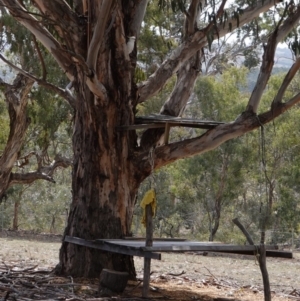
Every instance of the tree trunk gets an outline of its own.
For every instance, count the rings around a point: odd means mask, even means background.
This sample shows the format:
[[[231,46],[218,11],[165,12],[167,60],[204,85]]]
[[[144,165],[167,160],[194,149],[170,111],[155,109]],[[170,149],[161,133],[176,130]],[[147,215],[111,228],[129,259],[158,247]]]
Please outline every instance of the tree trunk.
[[[218,230],[219,226],[220,215],[219,217],[219,215],[215,217],[214,216],[213,226],[209,227],[211,228],[210,234],[209,241],[214,241],[214,238]]]
[[[56,220],[55,215],[52,215],[52,218],[50,227],[49,231],[51,234],[56,233],[55,224]]]
[[[127,73],[116,70],[108,85],[112,86],[109,92],[110,98],[108,102],[101,103],[89,90],[85,84],[80,84],[75,88],[81,92],[77,97],[77,105],[75,117],[73,139],[74,161],[72,179],[72,188],[73,198],[68,219],[68,223],[64,234],[89,240],[93,239],[110,238],[117,239],[131,235],[131,225],[138,186],[143,179],[136,176],[134,167],[131,160],[135,147],[136,136],[129,131],[120,131],[116,128],[121,125],[133,123],[134,116],[132,106],[128,105],[130,98],[131,69],[127,68]],[[135,271],[132,257],[124,255],[104,252],[64,242],[60,251],[60,273],[83,277],[99,277],[101,270],[105,268],[122,272],[126,270],[131,278],[135,278]],[[78,82],[85,83],[84,75],[84,73]]]
[[[14,202],[14,210],[13,225],[12,227],[14,231],[17,231],[18,229],[18,222],[19,210],[20,200],[18,200]]]
[[[112,6],[115,1],[89,1],[89,21],[88,30],[95,30],[91,36],[82,36],[82,46],[79,52],[86,59],[86,63],[79,63],[73,73],[75,78],[72,83],[76,94],[73,139],[73,149],[74,155],[72,179],[72,202],[64,235],[83,238],[88,240],[99,239],[120,239],[131,234],[131,227],[136,196],[139,185],[145,176],[137,175],[140,171],[134,165],[134,154],[137,150],[136,145],[137,138],[134,131],[121,131],[118,127],[134,123],[134,114],[137,95],[137,89],[133,81],[136,53],[135,49],[130,57],[126,44],[128,37],[135,35],[132,28],[131,17],[132,7],[125,2],[118,6]],[[121,272],[128,272],[131,279],[136,277],[133,260],[131,256],[105,252],[68,243],[63,242],[60,252],[60,263],[57,269],[59,273],[83,277],[99,277],[101,270],[104,268]]]
[[[261,244],[259,248],[259,253],[258,260],[262,276],[263,280],[264,292],[264,301],[271,301],[272,297],[271,296],[270,284],[269,277],[266,264],[266,248],[265,244]]]

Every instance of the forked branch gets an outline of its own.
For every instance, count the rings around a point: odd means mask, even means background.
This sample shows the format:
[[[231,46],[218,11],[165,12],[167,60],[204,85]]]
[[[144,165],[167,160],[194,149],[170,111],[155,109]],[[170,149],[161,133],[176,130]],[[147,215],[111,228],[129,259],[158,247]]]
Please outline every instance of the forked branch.
[[[50,165],[39,166],[37,170],[36,171],[21,173],[11,173],[8,188],[15,184],[30,184],[39,179],[48,181],[54,183],[55,183],[53,176],[54,173],[57,168],[66,168],[71,166],[72,165],[72,161],[68,158],[60,156],[56,156],[56,157]]]

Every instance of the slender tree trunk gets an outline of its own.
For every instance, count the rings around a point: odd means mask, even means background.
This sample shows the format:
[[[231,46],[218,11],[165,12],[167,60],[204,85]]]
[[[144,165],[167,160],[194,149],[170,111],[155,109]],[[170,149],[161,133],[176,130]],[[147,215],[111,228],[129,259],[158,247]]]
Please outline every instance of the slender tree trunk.
[[[213,226],[211,226],[210,237],[209,236],[209,241],[214,241],[214,238],[218,230],[219,226],[219,224],[220,216],[218,216],[214,218]]]
[[[264,243],[260,245],[259,250],[259,255],[258,260],[262,276],[263,280],[264,292],[264,301],[271,301],[272,297],[271,296],[270,284],[268,272],[266,264],[266,247]]]
[[[208,221],[209,225],[208,223],[209,231],[209,241],[211,241],[212,225],[212,218],[209,212],[209,210],[208,206],[205,206],[207,211]]]
[[[55,215],[52,215],[52,218],[50,227],[50,231],[48,232],[52,233],[55,233],[56,231],[55,226],[56,220]]]
[[[14,210],[13,225],[12,227],[14,231],[17,231],[18,229],[18,222],[19,210],[20,200],[18,200],[14,202]]]
[[[213,224],[213,226],[211,226],[210,237],[210,241],[213,241],[219,227],[221,214],[222,207],[222,203],[226,181],[228,173],[228,169],[229,161],[228,155],[224,154],[222,157],[223,162],[222,163],[222,168],[221,172],[219,185],[216,197],[214,204],[215,209],[214,207],[215,212],[214,212],[211,224]]]

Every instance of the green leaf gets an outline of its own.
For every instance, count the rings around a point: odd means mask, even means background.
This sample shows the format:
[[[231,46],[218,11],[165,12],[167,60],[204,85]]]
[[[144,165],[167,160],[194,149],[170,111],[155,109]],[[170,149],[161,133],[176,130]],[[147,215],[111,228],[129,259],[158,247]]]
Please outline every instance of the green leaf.
[[[145,72],[139,67],[136,67],[135,70],[135,74],[134,76],[135,80],[137,83],[142,81],[146,80],[147,77]]]
[[[171,3],[171,7],[174,13],[175,11],[176,13],[177,7],[177,1],[176,0],[172,0]]]

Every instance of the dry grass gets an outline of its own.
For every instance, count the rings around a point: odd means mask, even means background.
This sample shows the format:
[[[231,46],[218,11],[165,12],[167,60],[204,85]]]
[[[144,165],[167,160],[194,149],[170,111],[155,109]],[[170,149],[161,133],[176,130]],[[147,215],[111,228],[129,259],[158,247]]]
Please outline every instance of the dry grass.
[[[152,260],[152,267],[151,284],[154,289],[150,292],[152,297],[161,299],[166,295],[171,300],[218,300],[218,298],[223,298],[223,300],[263,300],[262,289],[262,280],[259,268],[254,256],[216,256],[216,254],[211,253],[207,256],[196,254],[181,254],[175,253],[169,254],[163,253],[161,261]],[[42,241],[14,238],[6,237],[8,238],[0,238],[0,262],[7,264],[15,263],[19,265],[30,266],[38,266],[39,269],[54,268],[58,261],[58,254],[60,246],[60,241]],[[274,293],[273,300],[288,300],[288,295],[294,291],[300,292],[300,254],[296,253],[293,259],[268,258],[267,263],[271,284],[271,288]],[[143,268],[143,259],[135,257],[135,261],[138,278],[142,278]],[[135,287],[133,283],[125,293],[140,296],[140,287]],[[300,298],[290,296],[291,300],[300,300]]]

